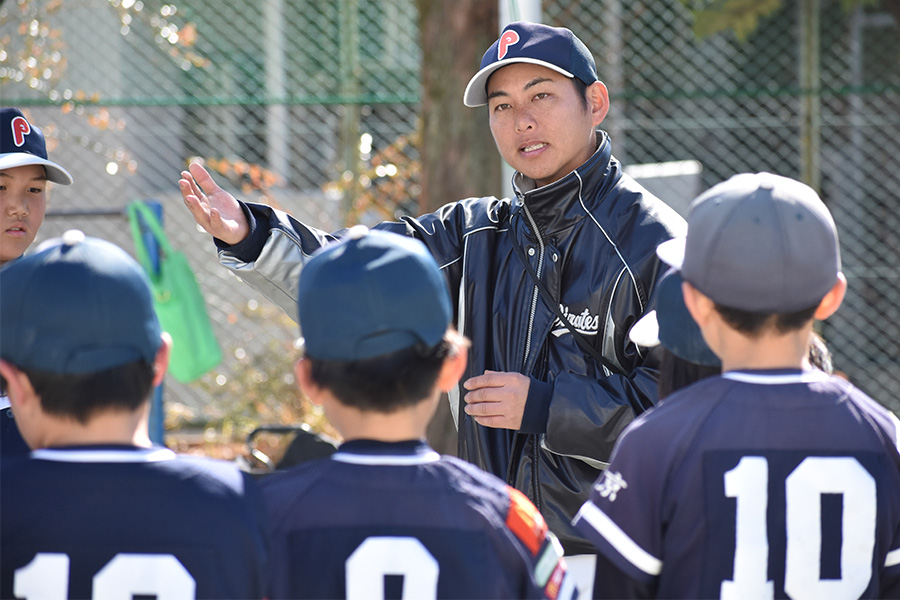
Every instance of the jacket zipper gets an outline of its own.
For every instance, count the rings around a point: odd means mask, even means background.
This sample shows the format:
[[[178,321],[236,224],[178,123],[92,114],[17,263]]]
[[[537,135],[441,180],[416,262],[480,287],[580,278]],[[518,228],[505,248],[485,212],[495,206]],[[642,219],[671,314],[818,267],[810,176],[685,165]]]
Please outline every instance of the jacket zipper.
[[[534,284],[533,289],[532,299],[528,323],[525,351],[522,364],[522,371],[527,377],[526,367],[530,356],[533,328],[539,294],[538,286]],[[539,451],[537,443],[532,443],[532,455],[531,484],[534,491],[532,500],[538,509],[542,511],[542,502],[538,472],[539,466]],[[536,270],[536,274],[541,277],[543,269],[545,246],[536,223],[523,199],[523,210],[527,217],[538,243],[539,251],[538,264]],[[515,485],[514,469],[511,463],[508,475],[508,483]],[[522,435],[517,432],[515,437]]]
[[[528,323],[525,352],[522,365],[523,374],[530,355],[533,327],[539,295],[539,289],[535,283],[533,290],[531,306]],[[535,221],[523,200],[523,210],[528,220],[538,242],[539,248],[539,255],[538,264],[536,270],[538,277],[542,277],[542,271],[545,246]]]

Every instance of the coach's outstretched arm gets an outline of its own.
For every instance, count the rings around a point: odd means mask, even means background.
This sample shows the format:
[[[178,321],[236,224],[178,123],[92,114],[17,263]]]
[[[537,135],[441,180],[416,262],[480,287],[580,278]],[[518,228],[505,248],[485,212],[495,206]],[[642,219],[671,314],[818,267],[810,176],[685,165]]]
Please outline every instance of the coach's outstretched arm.
[[[188,171],[182,171],[178,183],[185,204],[198,224],[216,238],[229,245],[234,245],[244,240],[251,233],[248,220],[239,203],[231,194],[219,187],[203,166],[198,163],[191,163]]]

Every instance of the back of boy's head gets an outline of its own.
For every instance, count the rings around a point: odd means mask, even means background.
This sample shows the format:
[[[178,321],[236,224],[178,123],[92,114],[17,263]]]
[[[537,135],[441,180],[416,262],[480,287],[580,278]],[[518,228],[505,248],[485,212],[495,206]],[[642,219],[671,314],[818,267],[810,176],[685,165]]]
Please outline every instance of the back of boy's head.
[[[302,271],[298,291],[298,314],[305,355],[312,360],[314,377],[319,384],[329,388],[342,402],[370,410],[392,411],[399,406],[419,402],[434,385],[439,367],[445,355],[441,350],[452,318],[452,306],[444,278],[436,262],[423,243],[412,238],[358,226],[351,229],[340,241],[327,245],[314,254]]]
[[[684,279],[721,308],[749,315],[810,315],[839,279],[841,263],[837,231],[830,212],[813,189],[798,181],[769,173],[736,175],[704,192],[692,203],[688,217],[687,237],[668,241],[659,247],[658,254],[666,263],[679,269]]]
[[[44,167],[48,180],[57,183],[68,185],[73,181],[69,172],[56,163],[49,160],[44,135],[38,127],[28,121],[24,114],[18,108],[2,107],[0,111],[0,170],[30,165],[40,165]]]
[[[35,253],[27,255],[0,271],[0,358],[42,381],[52,381],[55,389],[69,381],[81,381],[134,364],[152,372],[154,360],[162,342],[160,326],[155,313],[149,281],[139,265],[122,249],[101,239],[85,237],[81,231],[71,230],[61,238],[45,242]],[[89,415],[91,406],[113,406],[121,400],[128,409],[147,398],[148,387],[140,398],[121,399],[121,390],[107,389],[108,397],[82,397],[76,407],[52,406],[63,399],[42,397],[45,411]]]

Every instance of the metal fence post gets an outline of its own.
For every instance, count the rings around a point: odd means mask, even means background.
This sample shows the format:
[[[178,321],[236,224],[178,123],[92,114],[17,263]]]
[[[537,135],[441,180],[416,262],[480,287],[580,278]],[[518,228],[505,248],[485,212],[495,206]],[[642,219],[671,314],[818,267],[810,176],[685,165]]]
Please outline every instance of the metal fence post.
[[[164,385],[162,383],[155,388],[151,402],[149,418],[149,437],[154,444],[164,445],[164,424],[163,391]],[[158,274],[160,266],[160,249],[155,236],[147,229],[142,229],[142,237],[148,253],[154,274]],[[162,226],[163,224],[163,210],[160,202],[153,200],[144,200],[145,205],[153,211]]]

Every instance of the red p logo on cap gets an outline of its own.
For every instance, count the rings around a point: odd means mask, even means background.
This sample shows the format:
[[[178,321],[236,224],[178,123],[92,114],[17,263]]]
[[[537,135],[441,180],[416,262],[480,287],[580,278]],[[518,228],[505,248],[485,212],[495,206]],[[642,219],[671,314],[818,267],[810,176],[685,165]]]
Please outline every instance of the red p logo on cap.
[[[503,33],[499,41],[498,50],[498,60],[503,59],[506,55],[510,46],[514,45],[520,41],[519,34],[514,30],[509,30]]]
[[[31,128],[29,123],[24,117],[16,116],[11,121],[10,125],[11,125],[13,141],[16,147],[20,147],[24,145],[25,141],[25,136],[31,133]]]

